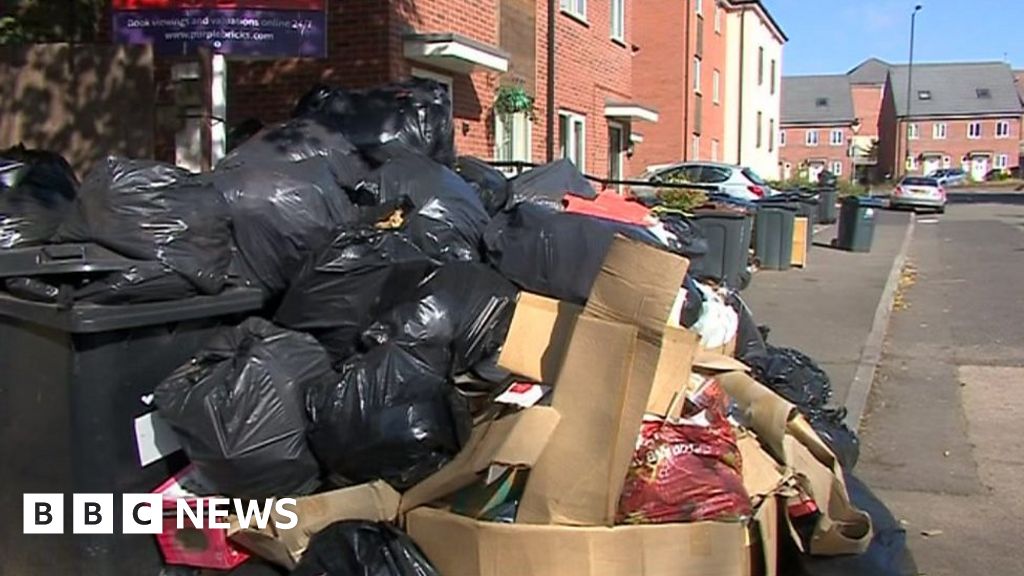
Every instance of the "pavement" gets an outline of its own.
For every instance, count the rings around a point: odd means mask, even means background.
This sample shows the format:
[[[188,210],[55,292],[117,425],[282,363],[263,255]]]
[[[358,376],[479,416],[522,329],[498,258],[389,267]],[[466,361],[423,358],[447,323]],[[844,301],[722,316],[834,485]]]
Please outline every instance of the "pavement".
[[[785,271],[760,271],[754,277],[749,288],[741,294],[757,321],[770,327],[769,343],[799,349],[816,360],[831,377],[836,402],[842,404],[847,397],[861,361],[865,345],[872,330],[876,313],[895,261],[903,245],[911,218],[911,213],[878,211],[874,241],[871,253],[852,253],[829,247],[838,227],[831,225],[818,230],[805,268]]]

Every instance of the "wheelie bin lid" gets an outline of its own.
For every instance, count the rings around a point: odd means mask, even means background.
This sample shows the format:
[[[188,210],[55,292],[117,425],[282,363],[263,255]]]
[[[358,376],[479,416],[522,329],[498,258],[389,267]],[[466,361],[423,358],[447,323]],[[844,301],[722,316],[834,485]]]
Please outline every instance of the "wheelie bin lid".
[[[78,303],[68,306],[24,300],[5,293],[0,293],[0,315],[70,333],[81,334],[97,333],[230,315],[258,311],[264,304],[264,294],[257,288],[229,288],[217,295],[192,297],[187,299],[152,303],[120,305],[101,305],[85,303]]]
[[[882,208],[886,207],[883,199],[878,197],[862,196],[849,196],[842,198],[841,203],[854,203],[861,207]]]
[[[744,212],[731,210],[715,209],[698,210],[694,212],[692,218],[696,220],[709,219],[745,219],[748,215]]]
[[[93,243],[68,243],[14,248],[0,250],[0,279],[13,277],[54,275],[62,274],[114,272],[131,268],[137,261],[124,257],[120,254]]]

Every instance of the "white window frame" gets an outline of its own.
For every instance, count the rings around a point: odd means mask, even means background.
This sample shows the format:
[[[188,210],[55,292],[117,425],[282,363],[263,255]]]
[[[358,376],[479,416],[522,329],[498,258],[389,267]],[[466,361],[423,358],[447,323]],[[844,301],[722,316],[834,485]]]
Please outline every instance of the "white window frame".
[[[943,122],[933,124],[933,140],[943,140],[947,139],[948,133],[948,125]]]
[[[695,13],[699,15],[703,15],[703,1],[701,0],[694,0]]]
[[[1004,139],[1010,137],[1010,121],[998,121],[996,125],[996,129],[995,133],[997,138]]]
[[[701,137],[698,135],[693,135],[691,143],[692,147],[692,156],[691,160],[696,161],[700,160],[700,151]]]
[[[920,131],[918,123],[911,123],[907,125],[908,139],[912,140],[916,140],[920,138]]]
[[[837,146],[843,146],[845,142],[845,135],[841,129],[834,129],[830,131],[830,146],[836,147]]]
[[[918,164],[916,156],[911,155],[907,157],[906,164],[907,170],[909,171],[918,170]]]
[[[446,86],[450,98],[454,103],[453,79],[452,77],[429,70],[413,67],[411,71],[410,75],[415,78],[430,80],[436,81]]]
[[[621,122],[609,121],[608,126],[609,138],[607,138],[609,146],[611,143],[610,133],[613,128],[619,130],[619,144],[620,152],[616,158],[611,157],[611,151],[609,148],[609,156],[608,160],[609,176],[614,161],[619,175],[618,180],[625,180],[626,157],[628,153],[628,133],[627,126]],[[622,185],[614,185],[621,193]]]
[[[626,0],[611,0],[611,32],[610,30],[611,39],[621,42],[625,42],[625,18]]]
[[[780,128],[779,131],[779,140],[778,145],[780,148],[786,146],[786,131],[784,128]]]
[[[526,113],[520,113],[505,115],[494,113],[495,133],[494,158],[500,161],[515,161],[530,162],[532,158],[532,123]],[[505,135],[507,130],[511,130],[511,137],[510,150],[505,154],[502,150],[502,144],[505,139]],[[521,144],[517,142],[517,135],[521,135],[524,140]],[[506,123],[506,118],[511,120],[511,126]]]
[[[805,130],[805,145],[809,147],[817,147],[820,143],[820,139],[819,134],[817,130]]]
[[[712,102],[717,105],[720,104],[720,85],[721,75],[719,70],[715,69],[714,68],[712,78]]]
[[[830,167],[832,173],[836,176],[843,176],[843,163],[840,161],[833,161]]]
[[[982,122],[969,122],[967,129],[968,139],[976,140],[981,139],[982,135]]]
[[[1009,167],[1009,156],[1006,154],[1000,154],[995,157],[994,164],[994,169],[1005,169]]]
[[[585,22],[587,21],[587,0],[560,0],[560,5],[561,11]]]
[[[716,2],[714,12],[714,29],[715,33],[720,35],[722,32],[722,8]]]
[[[561,158],[568,158],[576,164],[580,172],[585,172],[586,164],[586,117],[577,113],[566,110],[560,110],[559,115],[560,125],[562,117],[566,119],[567,129],[565,150],[561,152]],[[577,141],[577,137],[575,127],[577,125],[581,126],[582,141]],[[573,158],[572,152],[576,152],[576,158]]]
[[[694,78],[693,85],[693,89],[694,93],[701,94],[702,92],[701,88],[701,84],[702,62],[700,57],[694,56],[693,70]]]
[[[717,139],[712,139],[711,144],[711,156],[710,160],[713,162],[719,162],[719,148],[720,144]]]

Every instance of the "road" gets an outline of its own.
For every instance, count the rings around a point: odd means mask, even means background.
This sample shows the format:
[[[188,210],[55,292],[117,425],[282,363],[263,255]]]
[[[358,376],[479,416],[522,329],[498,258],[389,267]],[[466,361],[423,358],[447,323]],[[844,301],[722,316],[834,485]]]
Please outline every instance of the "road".
[[[1024,435],[1024,194],[977,193],[956,195],[944,217],[920,216],[909,251],[908,268],[889,327],[884,352],[861,431],[862,455],[857,471],[904,521],[920,573],[931,576],[1024,574],[1024,552],[1021,548],[1024,519],[1024,453],[1019,444]]]

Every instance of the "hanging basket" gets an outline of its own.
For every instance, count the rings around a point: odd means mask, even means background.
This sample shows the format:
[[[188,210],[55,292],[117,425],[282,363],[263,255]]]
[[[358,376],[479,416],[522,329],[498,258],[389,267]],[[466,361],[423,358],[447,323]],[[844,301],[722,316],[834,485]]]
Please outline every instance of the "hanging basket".
[[[527,93],[524,88],[517,86],[501,86],[497,91],[495,102],[495,110],[497,114],[508,115],[523,113],[532,118],[534,107],[534,98]]]

